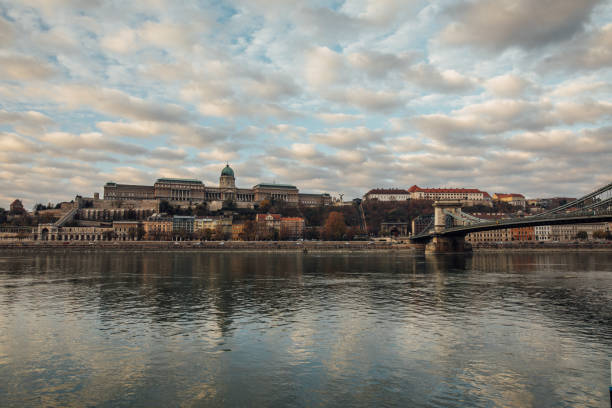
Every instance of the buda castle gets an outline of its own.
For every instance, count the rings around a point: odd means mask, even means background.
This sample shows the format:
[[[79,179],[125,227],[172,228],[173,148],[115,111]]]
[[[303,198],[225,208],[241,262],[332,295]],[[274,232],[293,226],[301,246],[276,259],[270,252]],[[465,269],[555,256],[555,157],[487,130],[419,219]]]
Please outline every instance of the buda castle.
[[[312,194],[300,193],[296,186],[285,184],[275,184],[260,183],[249,189],[236,187],[234,170],[228,164],[222,169],[218,186],[205,186],[203,181],[192,179],[161,178],[156,180],[153,186],[120,184],[113,182],[106,183],[104,187],[104,200],[122,201],[133,200],[164,200],[174,205],[185,206],[196,204],[206,203],[209,209],[214,211],[222,208],[224,202],[231,201],[239,208],[251,208],[264,200],[270,199],[284,201],[291,205],[316,206],[331,204],[332,200],[330,195],[326,193],[320,194]]]

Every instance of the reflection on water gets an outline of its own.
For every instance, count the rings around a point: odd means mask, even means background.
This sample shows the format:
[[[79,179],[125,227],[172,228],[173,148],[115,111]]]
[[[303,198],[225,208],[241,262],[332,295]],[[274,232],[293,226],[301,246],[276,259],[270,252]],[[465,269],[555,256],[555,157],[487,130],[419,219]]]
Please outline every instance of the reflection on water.
[[[4,252],[0,257],[0,389],[3,406],[313,406],[551,406],[608,406],[607,385],[612,346],[612,253],[575,253],[475,254],[471,256],[420,257],[399,253],[344,254],[171,252],[151,253],[30,253]]]

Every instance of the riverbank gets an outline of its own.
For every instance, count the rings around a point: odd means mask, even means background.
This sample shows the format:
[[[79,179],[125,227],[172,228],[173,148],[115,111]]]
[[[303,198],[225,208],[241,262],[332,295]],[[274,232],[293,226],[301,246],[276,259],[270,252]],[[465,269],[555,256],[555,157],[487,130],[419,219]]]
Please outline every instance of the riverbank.
[[[67,242],[37,241],[23,241],[0,242],[0,250],[16,249],[37,251],[42,250],[79,250],[132,251],[158,251],[181,250],[200,251],[204,250],[241,251],[259,251],[272,252],[281,251],[304,252],[331,251],[365,251],[398,250],[423,251],[424,245],[405,242],[381,241],[237,241],[118,241],[96,241],[92,242],[76,241]],[[537,242],[512,242],[477,244],[472,247],[473,252],[554,251],[612,251],[612,242],[608,241],[601,242],[573,242],[569,243]]]
[[[421,246],[411,244],[386,242],[364,241],[354,241],[350,242],[338,241],[205,241],[184,241],[180,242],[170,241],[124,241],[66,242],[14,241],[0,243],[0,250],[7,249],[42,250],[111,250],[132,251],[187,250],[223,250],[246,251],[300,251],[304,252],[341,250],[358,251],[389,250],[401,249],[416,250]]]
[[[612,241],[598,241],[596,242],[514,242],[473,244],[472,248],[473,252],[496,252],[519,251],[540,251],[573,252],[589,250],[598,251],[612,251]]]

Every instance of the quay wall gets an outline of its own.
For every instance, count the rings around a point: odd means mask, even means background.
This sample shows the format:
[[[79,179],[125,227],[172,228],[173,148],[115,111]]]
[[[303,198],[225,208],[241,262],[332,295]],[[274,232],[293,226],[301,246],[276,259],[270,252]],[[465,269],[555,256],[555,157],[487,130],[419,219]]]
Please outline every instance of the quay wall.
[[[84,242],[74,241],[68,242],[28,241],[0,242],[0,251],[11,249],[48,250],[76,249],[83,250],[125,250],[146,251],[169,250],[225,250],[248,251],[314,251],[347,250],[351,251],[404,249],[411,250],[417,249],[419,245],[403,244],[396,244],[389,242],[355,241],[354,242],[334,241],[220,241],[107,241]]]

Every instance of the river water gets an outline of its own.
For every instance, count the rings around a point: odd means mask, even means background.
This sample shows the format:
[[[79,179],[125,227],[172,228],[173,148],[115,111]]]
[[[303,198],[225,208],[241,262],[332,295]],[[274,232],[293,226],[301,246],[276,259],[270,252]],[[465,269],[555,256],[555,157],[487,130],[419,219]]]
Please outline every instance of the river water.
[[[75,406],[138,406],[143,407],[190,406],[485,407],[609,407],[608,389],[612,354],[612,253],[507,253],[425,257],[402,252],[354,253],[111,252],[0,253],[0,407]]]

